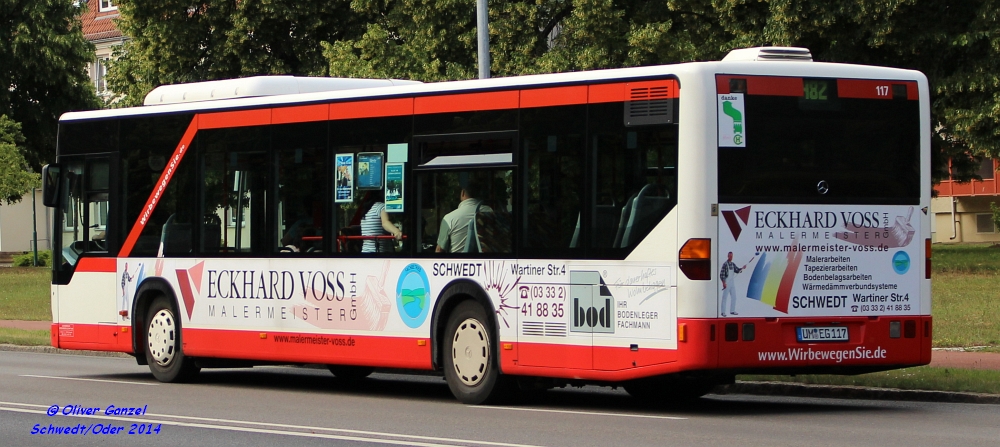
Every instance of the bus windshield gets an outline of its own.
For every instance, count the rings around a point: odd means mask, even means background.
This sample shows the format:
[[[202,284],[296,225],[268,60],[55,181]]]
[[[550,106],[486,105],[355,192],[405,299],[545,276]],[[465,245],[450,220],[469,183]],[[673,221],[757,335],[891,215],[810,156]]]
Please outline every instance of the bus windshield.
[[[847,98],[837,96],[837,82],[829,82],[821,101],[804,97],[746,94],[745,99],[745,147],[719,147],[719,202],[738,203],[825,204],[917,204],[920,196],[919,101],[903,98],[889,99]]]

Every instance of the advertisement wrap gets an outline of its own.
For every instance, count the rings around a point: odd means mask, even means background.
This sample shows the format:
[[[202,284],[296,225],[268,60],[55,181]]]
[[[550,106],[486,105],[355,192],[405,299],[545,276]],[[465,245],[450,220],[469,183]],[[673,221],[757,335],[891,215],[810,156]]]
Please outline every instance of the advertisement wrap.
[[[676,301],[675,273],[671,267],[641,263],[609,264],[588,261],[522,263],[504,260],[479,260],[417,261],[378,259],[319,262],[313,259],[243,259],[239,260],[143,259],[118,259],[118,314],[129,315],[136,292],[144,280],[154,278],[165,280],[176,292],[181,316],[186,328],[234,330],[270,330],[303,333],[422,337],[430,332],[431,316],[436,298],[453,281],[470,279],[481,285],[492,302],[501,339],[590,345],[603,338],[610,347],[638,339],[648,340],[645,346],[676,349]],[[121,316],[122,324],[128,324],[128,317]]]
[[[918,238],[920,221],[913,206],[884,206],[842,205],[834,206],[735,204],[720,204],[719,253],[719,316],[747,317],[818,316],[875,316],[920,314],[920,281],[923,277],[922,239]]]

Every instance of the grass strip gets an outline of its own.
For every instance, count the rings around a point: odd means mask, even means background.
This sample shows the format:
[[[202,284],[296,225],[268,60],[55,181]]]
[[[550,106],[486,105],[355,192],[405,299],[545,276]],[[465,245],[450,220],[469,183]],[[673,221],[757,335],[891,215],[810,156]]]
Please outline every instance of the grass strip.
[[[765,381],[828,385],[856,386],[908,390],[919,390],[1000,394],[1000,371],[929,367],[923,366],[853,376],[831,375],[809,375],[787,376],[761,375],[741,375],[736,378],[741,381]]]
[[[1000,245],[986,244],[966,244],[933,244],[931,250],[933,275],[940,273],[989,273],[996,274],[1000,273]],[[937,279],[932,276],[932,280]]]
[[[13,267],[9,268],[0,268],[0,288],[3,292],[0,296],[0,319],[7,320],[22,320],[47,321],[51,319],[50,286],[52,271],[47,268],[24,268]]]
[[[932,279],[932,314],[934,319],[933,342],[934,347],[951,347],[1000,346],[1000,310],[1000,281],[996,273],[935,273]]]
[[[6,328],[0,327],[0,344],[12,344],[24,346],[51,346],[51,335],[50,331],[42,330],[38,331],[34,330],[25,330],[10,328]]]

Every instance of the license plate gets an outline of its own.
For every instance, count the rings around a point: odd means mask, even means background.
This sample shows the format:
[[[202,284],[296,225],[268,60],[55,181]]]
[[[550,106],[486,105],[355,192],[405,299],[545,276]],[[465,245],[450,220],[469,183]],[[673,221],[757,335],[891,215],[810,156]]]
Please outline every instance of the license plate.
[[[806,327],[797,327],[797,340],[800,342],[845,342],[849,340],[847,327],[839,326],[828,327],[816,326],[810,326]]]

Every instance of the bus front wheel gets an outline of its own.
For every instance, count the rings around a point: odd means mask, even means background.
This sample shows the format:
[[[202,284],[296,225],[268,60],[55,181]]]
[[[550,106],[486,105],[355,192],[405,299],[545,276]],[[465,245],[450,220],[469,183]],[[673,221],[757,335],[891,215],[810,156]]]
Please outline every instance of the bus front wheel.
[[[504,398],[508,392],[508,380],[500,374],[496,350],[486,313],[478,303],[468,300],[458,305],[450,315],[444,341],[444,374],[450,390],[457,399],[466,404],[482,404],[495,403]]]
[[[172,302],[166,296],[159,296],[154,299],[149,308],[146,320],[147,324],[145,340],[145,355],[151,371],[155,378],[162,382],[183,382],[191,379],[200,371],[193,359],[185,356],[181,347],[181,326]]]

